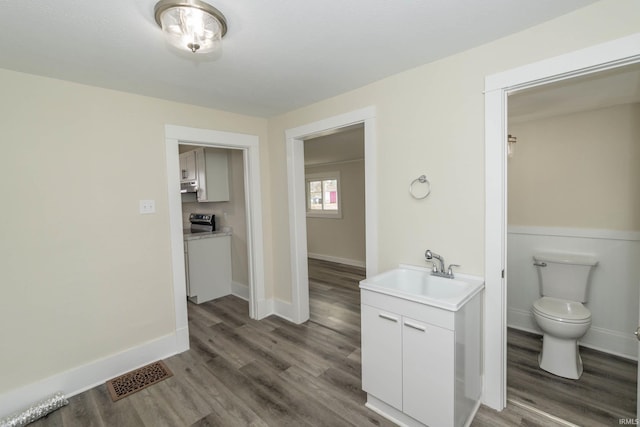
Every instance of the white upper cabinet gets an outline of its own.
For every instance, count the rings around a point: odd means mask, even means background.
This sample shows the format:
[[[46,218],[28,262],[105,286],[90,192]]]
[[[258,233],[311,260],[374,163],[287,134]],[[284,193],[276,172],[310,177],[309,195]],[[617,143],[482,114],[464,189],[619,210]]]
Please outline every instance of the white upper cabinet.
[[[195,150],[196,154],[197,175],[198,185],[197,198],[198,202],[217,202],[230,200],[229,191],[229,170],[228,166],[229,160],[228,150],[216,148],[202,148]]]
[[[194,181],[197,179],[196,158],[196,151],[190,151],[188,152],[182,153],[179,155],[180,163],[180,178],[181,182],[188,181]]]
[[[199,202],[221,202],[230,200],[229,179],[229,150],[217,148],[200,148],[179,154],[180,164],[180,182],[197,182],[197,187],[196,200]]]

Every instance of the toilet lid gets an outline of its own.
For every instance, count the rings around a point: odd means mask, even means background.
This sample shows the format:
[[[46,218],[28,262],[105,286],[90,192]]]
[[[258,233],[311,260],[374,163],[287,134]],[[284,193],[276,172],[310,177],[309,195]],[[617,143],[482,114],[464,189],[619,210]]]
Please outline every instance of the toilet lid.
[[[582,303],[550,297],[543,297],[534,302],[533,307],[534,312],[540,315],[556,321],[570,323],[584,323],[590,320],[591,316],[591,313]]]

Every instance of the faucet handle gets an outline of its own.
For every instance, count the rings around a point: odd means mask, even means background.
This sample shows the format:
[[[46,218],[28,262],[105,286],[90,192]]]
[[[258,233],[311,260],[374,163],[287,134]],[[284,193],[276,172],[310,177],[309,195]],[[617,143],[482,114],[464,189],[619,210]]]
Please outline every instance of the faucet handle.
[[[452,268],[455,267],[460,267],[460,265],[458,264],[450,264],[447,271],[447,275],[453,277],[453,272]]]
[[[433,261],[427,261],[430,262],[432,265],[432,269],[431,267],[432,272],[436,273],[438,272],[438,268],[435,262]]]

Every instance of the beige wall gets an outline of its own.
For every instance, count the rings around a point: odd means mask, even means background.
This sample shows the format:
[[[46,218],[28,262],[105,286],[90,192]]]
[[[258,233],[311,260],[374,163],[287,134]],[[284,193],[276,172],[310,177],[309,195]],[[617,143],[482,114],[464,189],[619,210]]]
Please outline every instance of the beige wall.
[[[365,211],[364,206],[365,202],[364,193],[364,160],[334,164],[305,167],[305,173],[309,174],[336,171],[340,173],[340,185],[342,209],[342,218],[338,219],[307,217],[307,245],[309,254],[314,254],[335,257],[350,261],[365,262]]]
[[[510,225],[525,225],[639,231],[640,227],[640,104],[628,104],[613,107],[513,124],[509,125],[509,132],[517,137],[516,151],[508,163],[508,208]]]
[[[269,120],[269,132],[271,185],[275,188],[287,188],[284,130],[369,106],[376,107],[378,201],[379,269],[384,270],[401,263],[424,265],[423,254],[428,247],[441,254],[450,262],[462,264],[461,272],[483,275],[484,254],[484,77],[488,75],[634,33],[640,29],[640,2],[633,0],[605,0],[522,32],[442,60],[416,68],[350,92]],[[274,283],[276,298],[291,301],[288,202],[286,192],[273,193],[272,202],[273,210],[272,231],[279,239],[274,241]],[[432,194],[425,200],[415,201],[407,193],[409,182],[425,173],[432,183]]]
[[[0,317],[2,348],[0,355],[0,393],[102,358],[175,332],[167,191],[164,125],[169,124],[197,127],[258,135],[262,144],[266,139],[266,120],[18,73],[0,69],[0,127],[2,134],[2,154],[0,158],[0,191],[3,209],[0,224]],[[156,200],[156,215],[142,215],[138,213],[140,199]],[[263,194],[268,207],[268,167],[264,164]]]
[[[172,333],[175,327],[171,278],[171,265],[165,157],[164,123],[259,135],[260,141],[265,257],[266,296],[291,301],[291,290],[286,163],[284,132],[288,129],[371,105],[377,109],[379,248],[380,270],[402,262],[423,265],[423,253],[427,247],[462,265],[463,272],[482,274],[484,238],[484,98],[482,92],[486,75],[634,33],[640,29],[640,2],[633,0],[606,0],[531,29],[269,120],[259,119],[7,71],[0,69],[0,125],[3,141],[0,163],[0,191],[4,208],[0,225],[0,260],[2,351],[0,355],[0,393]],[[409,182],[424,173],[430,178],[433,190],[428,200],[413,201],[406,192]],[[156,215],[138,215],[139,199],[156,199]]]

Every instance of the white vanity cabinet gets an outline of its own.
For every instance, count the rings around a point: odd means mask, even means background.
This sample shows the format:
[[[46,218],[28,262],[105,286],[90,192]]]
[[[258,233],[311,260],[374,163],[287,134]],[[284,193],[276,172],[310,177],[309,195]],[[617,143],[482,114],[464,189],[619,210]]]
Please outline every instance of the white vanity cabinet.
[[[367,393],[367,406],[395,421],[410,426],[456,427],[463,426],[474,412],[479,401],[481,389],[480,364],[480,293],[476,295],[457,311],[451,311],[361,288],[362,356],[362,387]]]

